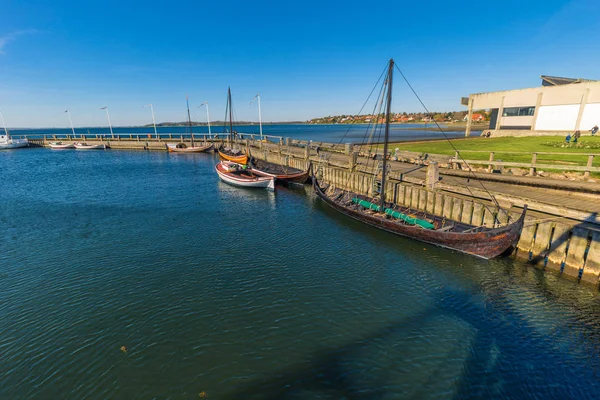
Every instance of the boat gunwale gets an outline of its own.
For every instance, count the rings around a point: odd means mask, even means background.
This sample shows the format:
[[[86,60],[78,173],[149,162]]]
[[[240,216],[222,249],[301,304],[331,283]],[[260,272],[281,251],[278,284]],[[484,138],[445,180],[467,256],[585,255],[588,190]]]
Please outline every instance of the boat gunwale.
[[[268,182],[274,179],[270,177],[257,176],[253,178],[241,178],[236,174],[230,171],[224,171],[221,163],[217,163],[215,167],[216,170],[219,175],[224,175],[233,180],[240,182]]]
[[[105,143],[99,144],[89,144],[86,142],[74,142],[73,145],[76,149],[85,150],[96,150],[107,149],[108,147]]]
[[[248,163],[249,157],[247,153],[247,152],[240,155],[230,155],[224,152],[225,149],[224,149],[222,145],[217,148],[217,152],[218,152],[220,157],[223,159],[245,165]]]
[[[209,151],[213,146],[213,144],[211,143],[205,146],[193,146],[182,148],[175,147],[181,143],[179,143],[175,144],[169,143],[167,145],[167,149],[169,152],[180,153],[197,153]]]

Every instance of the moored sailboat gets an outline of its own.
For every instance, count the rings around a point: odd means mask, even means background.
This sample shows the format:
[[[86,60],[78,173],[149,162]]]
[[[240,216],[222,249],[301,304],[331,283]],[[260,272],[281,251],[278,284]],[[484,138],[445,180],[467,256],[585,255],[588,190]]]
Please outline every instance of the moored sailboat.
[[[9,149],[20,148],[29,146],[29,142],[27,138],[21,139],[13,139],[6,127],[1,110],[0,112],[0,117],[2,121],[4,131],[4,135],[0,135],[0,149]]]
[[[349,190],[335,187],[331,184],[323,185],[313,174],[313,185],[316,195],[329,206],[347,216],[382,230],[392,233],[487,259],[502,255],[515,244],[523,227],[527,206],[525,206],[520,217],[513,222],[505,225],[496,227],[477,226],[448,219],[444,217],[425,212],[419,212],[419,218],[398,207],[394,204],[386,201],[386,193],[387,157],[384,156],[381,177],[381,184],[377,199],[355,193]],[[383,105],[385,99],[385,130],[383,155],[387,154],[388,147],[394,61],[390,60],[382,94],[386,92],[385,85],[388,93],[377,102]]]
[[[21,148],[29,146],[29,142],[28,139],[18,139],[12,138],[12,136],[7,132],[6,131],[4,135],[0,135],[0,149],[8,149]]]
[[[266,188],[272,190],[274,189],[274,178],[255,175],[249,169],[242,165],[228,161],[222,161],[215,166],[216,172],[221,180],[229,184],[236,186],[250,188]]]
[[[176,144],[167,144],[168,151],[178,153],[196,153],[209,151],[213,147],[212,143],[202,146],[189,146],[184,143],[178,143]]]
[[[220,146],[218,149],[219,156],[223,159],[229,161],[245,165],[248,161],[248,156],[246,153],[238,152],[228,147]]]
[[[195,153],[204,152],[210,150],[214,145],[211,143],[196,147],[192,127],[189,106],[189,100],[186,95],[187,110],[188,118],[188,124],[190,132],[191,140],[191,147],[182,142],[174,144],[167,144],[167,148],[169,152],[180,153]]]
[[[218,149],[219,156],[224,160],[230,161],[236,163],[244,165],[248,163],[248,154],[238,150],[236,150],[231,147],[227,147],[221,144]],[[227,109],[226,116],[228,112],[229,126],[229,132],[228,143],[232,146],[235,133],[233,129],[233,116],[231,96],[231,91],[228,87]]]

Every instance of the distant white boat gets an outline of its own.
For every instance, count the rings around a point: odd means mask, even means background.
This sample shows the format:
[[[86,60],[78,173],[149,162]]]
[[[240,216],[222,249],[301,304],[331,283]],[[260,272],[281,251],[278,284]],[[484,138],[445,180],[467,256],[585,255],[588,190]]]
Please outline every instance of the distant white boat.
[[[4,134],[0,136],[0,149],[7,149],[27,147],[29,143],[27,139],[13,139],[7,129],[4,120],[2,112],[0,110],[0,119],[2,123],[4,130]]]
[[[103,149],[105,149],[108,147],[104,144],[98,144],[94,145],[83,142],[75,142],[74,145],[75,148],[81,150]]]
[[[194,153],[205,152],[213,148],[213,143],[196,146],[194,140],[194,136],[192,128],[189,106],[189,101],[186,95],[186,99],[188,118],[188,123],[190,131],[191,139],[191,147],[182,142],[174,144],[167,144],[167,148],[169,152],[182,153]]]
[[[189,146],[183,143],[179,143],[175,144],[167,144],[168,152],[185,153],[192,153],[205,152],[212,149],[213,145],[212,143],[207,145],[199,146]]]
[[[7,133],[6,131],[4,135],[0,135],[0,149],[9,149],[27,147],[29,144],[28,139],[13,139],[8,132]]]
[[[50,142],[49,145],[51,149],[74,149],[75,147],[75,145],[71,143],[64,143],[60,141],[56,142]]]

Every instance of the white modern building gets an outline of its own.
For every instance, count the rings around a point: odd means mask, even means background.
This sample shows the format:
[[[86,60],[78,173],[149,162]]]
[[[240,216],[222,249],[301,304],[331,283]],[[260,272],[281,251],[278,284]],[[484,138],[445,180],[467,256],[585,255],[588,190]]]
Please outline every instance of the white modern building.
[[[555,135],[580,130],[584,133],[596,125],[600,125],[600,81],[546,76],[542,76],[542,87],[473,94],[466,98],[462,98],[461,104],[468,106],[468,113],[466,136],[470,136],[473,110],[487,109],[491,111],[490,123],[489,128],[493,136]]]

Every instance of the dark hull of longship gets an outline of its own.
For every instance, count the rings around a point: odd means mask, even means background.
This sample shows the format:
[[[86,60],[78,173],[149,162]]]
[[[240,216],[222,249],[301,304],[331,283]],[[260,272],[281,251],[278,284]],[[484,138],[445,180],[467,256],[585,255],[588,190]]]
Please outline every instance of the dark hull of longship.
[[[497,228],[484,230],[479,232],[450,232],[435,230],[423,229],[417,226],[399,223],[379,216],[371,215],[338,203],[327,196],[320,187],[315,179],[313,183],[317,196],[334,209],[347,216],[379,229],[434,245],[454,250],[486,259],[490,259],[502,255],[515,245],[523,226],[526,210],[526,206],[519,219],[512,224]]]

